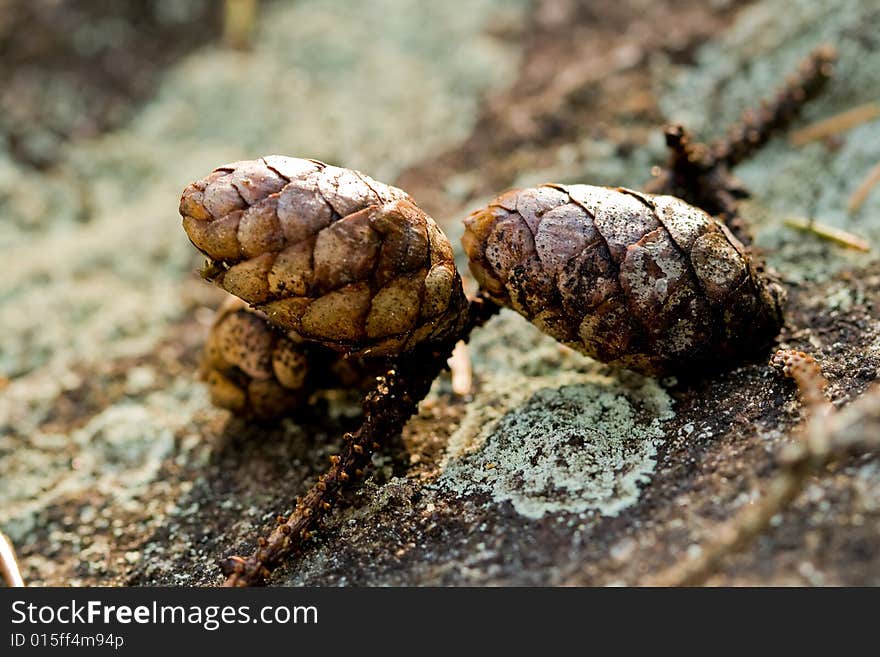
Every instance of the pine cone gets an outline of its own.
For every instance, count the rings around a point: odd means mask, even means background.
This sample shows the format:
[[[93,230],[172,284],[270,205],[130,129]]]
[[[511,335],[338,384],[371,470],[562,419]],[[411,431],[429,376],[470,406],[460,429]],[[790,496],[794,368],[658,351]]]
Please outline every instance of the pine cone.
[[[270,324],[263,313],[249,308],[245,302],[230,296],[218,311],[207,340],[202,367],[202,374],[209,387],[213,403],[240,415],[273,418],[288,414],[305,404],[313,393],[321,389],[348,388],[368,389],[375,382],[375,376],[383,370],[379,363],[371,364],[357,358],[348,358],[318,345],[305,343],[287,335]]]
[[[763,268],[731,234],[727,228],[706,213],[674,197],[645,194],[625,189],[575,185],[545,185],[535,188],[510,191],[467,218],[463,241],[471,270],[484,292],[498,303],[518,311],[546,333],[581,352],[601,361],[656,375],[678,373],[744,359],[766,348],[780,329],[782,289],[763,273]]]
[[[403,191],[376,181],[356,171],[334,167],[316,161],[269,155],[258,160],[237,162],[219,168],[184,191],[180,205],[184,228],[193,244],[211,260],[205,274],[217,284],[265,313],[271,323],[305,340],[314,341],[341,352],[365,355],[397,355],[425,341],[441,341],[456,338],[466,320],[467,304],[454,263],[451,244],[435,223]]]

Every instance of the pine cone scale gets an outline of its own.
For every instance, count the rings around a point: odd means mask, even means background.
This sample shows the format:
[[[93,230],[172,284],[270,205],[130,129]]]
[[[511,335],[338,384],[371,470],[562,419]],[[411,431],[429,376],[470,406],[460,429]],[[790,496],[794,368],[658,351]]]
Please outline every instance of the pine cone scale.
[[[361,173],[313,161],[269,155],[263,159],[227,164],[186,188],[180,203],[183,225],[193,244],[215,264],[206,271],[215,283],[263,311],[270,322],[280,328],[342,352],[381,355],[413,347],[422,341],[453,339],[465,323],[467,304],[454,263],[451,245],[435,223],[403,191],[374,180]]]
[[[483,290],[497,302],[515,309],[553,337],[599,360],[657,375],[738,360],[770,343],[782,324],[779,309],[781,289],[761,274],[751,255],[719,221],[673,197],[644,194],[621,188],[607,188],[584,185],[547,185],[538,188],[508,192],[468,218],[463,242],[472,272]]]

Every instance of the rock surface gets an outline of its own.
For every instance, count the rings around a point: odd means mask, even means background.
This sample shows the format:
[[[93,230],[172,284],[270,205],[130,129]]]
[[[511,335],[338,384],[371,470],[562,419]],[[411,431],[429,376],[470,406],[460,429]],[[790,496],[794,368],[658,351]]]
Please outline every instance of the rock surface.
[[[396,3],[389,0],[370,10],[312,2],[266,4],[252,51],[237,53],[209,43],[167,67],[153,95],[122,126],[56,147],[54,165],[44,171],[0,150],[0,240],[5,256],[0,291],[0,527],[16,543],[27,582],[36,585],[216,585],[218,557],[251,550],[257,535],[314,481],[357,420],[357,399],[323,399],[310,415],[262,425],[242,422],[211,406],[196,371],[208,324],[222,296],[192,274],[200,261],[178,225],[177,202],[184,185],[224,162],[276,152],[351,166],[406,188],[457,242],[461,218],[507,186],[553,181],[640,186],[663,155],[660,125],[676,119],[709,138],[781,81],[779,77],[817,44],[830,41],[840,49],[839,73],[798,125],[876,100],[880,52],[874,45],[880,14],[871,0],[808,1],[782,13],[772,0],[751,3],[599,2],[582,9],[560,0],[535,2]],[[609,369],[559,346],[513,313],[504,312],[476,333],[470,346],[476,387],[470,400],[454,396],[444,376],[401,436],[378,458],[366,484],[350,493],[299,559],[275,573],[275,585],[631,584],[698,549],[717,523],[754,501],[800,416],[794,388],[759,361],[701,381],[655,380]],[[833,147],[821,142],[795,148],[779,137],[736,172],[754,194],[745,211],[790,293],[782,344],[813,353],[831,380],[830,397],[841,406],[862,394],[880,375],[880,265],[874,252],[857,254],[783,226],[785,216],[809,216],[880,242],[880,188],[854,216],[846,212],[846,199],[880,157],[880,120],[844,132]],[[709,580],[718,584],[880,584],[880,467],[876,458],[864,455],[838,464],[813,481],[771,528]]]

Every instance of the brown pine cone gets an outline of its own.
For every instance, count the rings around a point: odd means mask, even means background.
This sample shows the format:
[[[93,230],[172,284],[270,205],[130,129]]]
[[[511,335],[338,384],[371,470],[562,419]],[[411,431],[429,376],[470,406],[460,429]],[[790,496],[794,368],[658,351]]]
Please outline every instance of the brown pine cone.
[[[706,213],[674,197],[645,194],[621,188],[609,188],[584,185],[545,185],[535,188],[510,191],[467,218],[463,241],[471,270],[484,292],[498,303],[518,311],[546,333],[581,352],[601,361],[656,375],[678,373],[740,360],[764,350],[782,327],[782,289],[769,278],[725,226]]]
[[[308,344],[287,335],[270,324],[263,313],[250,308],[240,299],[230,296],[218,311],[207,340],[201,374],[208,385],[213,403],[238,415],[274,418],[288,414],[305,404],[313,393],[322,389],[345,388],[370,388],[381,369],[377,364],[372,366],[357,358],[347,358],[320,345]]]
[[[211,260],[205,274],[224,289],[262,310],[274,325],[341,352],[365,355],[392,355],[407,351],[423,341],[441,341],[454,338],[465,324],[467,305],[448,240],[432,219],[402,191],[376,181],[356,171],[334,167],[315,161],[270,155],[257,160],[236,162],[219,168],[205,178],[186,187],[179,206],[184,228],[193,244]]]

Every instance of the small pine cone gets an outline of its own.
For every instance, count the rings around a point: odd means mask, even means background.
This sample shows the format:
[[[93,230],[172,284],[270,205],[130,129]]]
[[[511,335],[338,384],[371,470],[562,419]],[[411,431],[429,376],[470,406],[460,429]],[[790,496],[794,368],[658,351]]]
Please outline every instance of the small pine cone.
[[[208,385],[213,403],[238,415],[274,418],[290,413],[306,403],[312,393],[320,389],[337,388],[368,387],[379,368],[369,366],[358,359],[347,359],[318,345],[305,344],[273,327],[262,312],[251,309],[240,299],[230,296],[218,311],[207,340],[202,367],[203,377]]]
[[[763,269],[725,227],[706,213],[674,197],[644,194],[625,189],[575,185],[545,185],[535,188],[510,191],[467,218],[463,242],[471,270],[484,292],[499,304],[518,311],[546,333],[597,360],[656,375],[678,373],[744,359],[766,348],[782,326],[782,289],[763,274]]]
[[[308,355],[289,338],[271,327],[261,315],[247,307],[243,301],[230,296],[219,310],[209,334],[204,353],[203,376],[209,387],[213,403],[241,415],[255,415],[261,417],[275,417],[296,409],[307,400],[310,391],[306,386],[309,370]]]
[[[316,161],[269,155],[258,160],[237,162],[219,168],[205,178],[186,187],[179,206],[184,228],[193,244],[213,262],[205,274],[221,287],[263,311],[274,325],[341,352],[363,355],[392,355],[409,350],[423,341],[442,341],[456,337],[466,320],[467,305],[448,239],[434,222],[403,191],[376,181],[356,171],[334,167]]]

